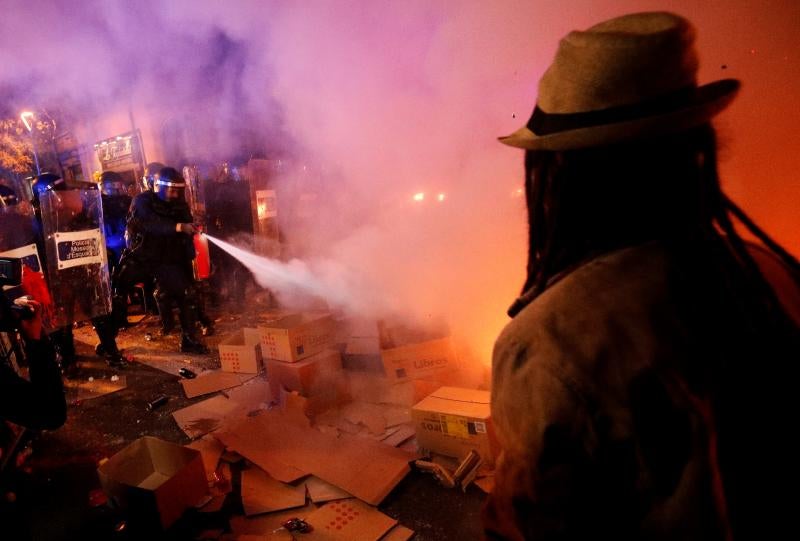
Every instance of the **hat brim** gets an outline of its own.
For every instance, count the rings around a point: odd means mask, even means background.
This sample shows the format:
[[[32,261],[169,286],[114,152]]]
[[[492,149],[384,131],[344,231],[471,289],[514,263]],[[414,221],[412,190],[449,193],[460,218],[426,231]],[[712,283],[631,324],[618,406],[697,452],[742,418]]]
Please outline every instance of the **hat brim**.
[[[633,139],[639,139],[683,131],[706,123],[728,106],[736,96],[740,87],[739,80],[727,79],[707,84],[698,88],[696,94],[696,100],[675,111],[616,123],[605,124],[574,129],[543,135],[538,135],[527,127],[523,127],[507,136],[497,138],[502,143],[520,149],[557,151],[601,146]]]

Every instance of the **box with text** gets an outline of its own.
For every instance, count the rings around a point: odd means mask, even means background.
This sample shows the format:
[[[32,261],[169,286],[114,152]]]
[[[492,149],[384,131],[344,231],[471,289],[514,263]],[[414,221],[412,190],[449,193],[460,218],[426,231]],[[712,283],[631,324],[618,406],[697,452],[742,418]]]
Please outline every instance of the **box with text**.
[[[455,387],[441,387],[412,407],[411,413],[419,448],[457,458],[462,458],[474,448],[487,463],[493,463],[493,448],[489,392]]]

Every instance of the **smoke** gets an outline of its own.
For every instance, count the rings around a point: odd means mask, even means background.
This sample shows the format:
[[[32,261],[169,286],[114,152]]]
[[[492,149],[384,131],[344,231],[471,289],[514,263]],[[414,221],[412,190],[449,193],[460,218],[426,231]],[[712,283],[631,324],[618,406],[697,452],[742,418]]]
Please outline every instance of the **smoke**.
[[[522,153],[497,144],[495,138],[524,125],[535,101],[536,82],[551,60],[559,39],[567,32],[628,11],[665,8],[663,0],[492,1],[252,1],[172,0],[54,2],[50,0],[4,0],[0,28],[1,97],[7,110],[46,106],[71,114],[84,144],[117,134],[133,120],[151,146],[148,158],[168,161],[236,159],[253,155],[288,158],[321,172],[313,189],[296,188],[295,195],[313,203],[301,227],[286,219],[286,201],[278,202],[286,240],[297,250],[293,263],[263,271],[293,279],[355,311],[401,311],[420,322],[443,315],[475,356],[488,363],[492,341],[507,319],[504,312],[522,282],[525,252],[524,202],[517,191],[521,186]],[[738,104],[722,119],[723,137],[732,140],[722,172],[732,197],[796,253],[800,248],[796,234],[800,189],[793,179],[797,155],[787,150],[800,122],[792,101],[799,88],[792,21],[797,21],[798,3],[773,0],[752,8],[748,2],[673,0],[667,7],[691,18],[698,27],[704,81],[725,77],[740,77],[746,85]],[[285,183],[297,185],[298,174],[283,177]]]

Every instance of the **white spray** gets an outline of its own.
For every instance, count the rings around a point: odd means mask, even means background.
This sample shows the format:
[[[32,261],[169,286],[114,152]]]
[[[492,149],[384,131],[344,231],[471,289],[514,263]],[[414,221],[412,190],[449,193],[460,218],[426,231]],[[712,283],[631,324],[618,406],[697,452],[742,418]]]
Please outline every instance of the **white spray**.
[[[352,314],[379,317],[391,313],[394,303],[378,292],[378,288],[371,285],[368,278],[336,261],[330,260],[315,260],[310,264],[297,259],[292,259],[287,262],[255,254],[230,243],[206,234],[203,236],[242,263],[252,274],[258,285],[268,289],[278,296],[286,306],[296,306],[302,304],[309,296],[323,299],[333,308],[337,308]]]

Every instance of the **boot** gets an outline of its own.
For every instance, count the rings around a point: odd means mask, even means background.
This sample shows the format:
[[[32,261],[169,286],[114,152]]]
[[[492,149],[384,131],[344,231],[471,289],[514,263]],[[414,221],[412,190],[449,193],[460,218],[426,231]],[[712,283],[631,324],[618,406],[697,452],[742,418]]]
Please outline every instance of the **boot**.
[[[58,329],[49,335],[54,346],[59,364],[62,372],[67,379],[72,379],[77,377],[79,370],[74,345],[74,339],[71,324]]]
[[[207,354],[209,353],[209,349],[201,342],[192,336],[184,333],[181,340],[180,351],[184,353]]]
[[[116,343],[117,328],[112,314],[98,317],[92,319],[94,326],[100,342],[96,347],[95,351],[98,355],[102,356],[108,365],[114,368],[124,368],[128,363],[120,352]]]
[[[172,309],[172,299],[160,290],[156,290],[154,296],[156,300],[156,304],[161,321],[161,336],[167,336],[175,329],[175,322]]]

